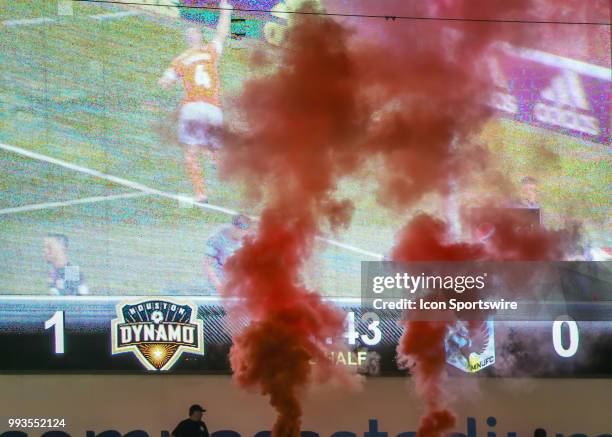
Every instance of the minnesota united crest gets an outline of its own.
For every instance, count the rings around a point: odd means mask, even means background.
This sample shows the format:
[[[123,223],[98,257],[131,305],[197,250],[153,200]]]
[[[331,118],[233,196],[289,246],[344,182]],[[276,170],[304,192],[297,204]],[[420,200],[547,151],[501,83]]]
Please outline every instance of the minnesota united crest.
[[[445,345],[447,362],[453,366],[467,373],[475,373],[495,363],[495,352],[494,329],[493,321],[482,321],[472,322],[458,321],[455,325],[450,327],[446,337]]]
[[[166,299],[148,299],[140,301],[117,304],[117,317],[111,321],[112,355],[131,352],[136,356],[146,369],[151,370],[165,371],[171,369],[184,352],[204,355],[203,330],[203,321],[197,317],[197,309],[193,304],[181,303]]]

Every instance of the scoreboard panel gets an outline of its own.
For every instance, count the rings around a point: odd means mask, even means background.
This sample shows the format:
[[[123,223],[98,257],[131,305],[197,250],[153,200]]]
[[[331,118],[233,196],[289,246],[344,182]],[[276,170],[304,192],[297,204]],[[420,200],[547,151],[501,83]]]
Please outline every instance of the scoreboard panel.
[[[226,304],[232,304],[217,297],[169,297],[54,296],[42,297],[12,296],[2,298],[0,305],[0,346],[5,355],[0,362],[0,371],[4,373],[52,372],[103,373],[157,373],[164,372],[202,374],[230,373],[228,354],[232,336],[249,321],[227,317]],[[576,321],[567,318],[554,321],[489,321],[484,332],[487,345],[485,350],[468,360],[469,366],[462,365],[455,339],[461,336],[460,322],[450,328],[446,342],[448,370],[451,374],[467,373],[490,376],[593,377],[612,377],[612,325],[605,321]],[[337,365],[348,366],[358,373],[371,376],[388,376],[409,373],[409,369],[401,368],[396,359],[396,348],[403,329],[400,311],[380,310],[362,307],[356,298],[327,299],[345,313],[345,333],[332,343],[339,347],[328,356]]]

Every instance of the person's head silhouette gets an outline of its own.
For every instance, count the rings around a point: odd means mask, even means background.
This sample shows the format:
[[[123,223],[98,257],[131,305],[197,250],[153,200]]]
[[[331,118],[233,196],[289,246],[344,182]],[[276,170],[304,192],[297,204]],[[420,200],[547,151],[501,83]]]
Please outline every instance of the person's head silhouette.
[[[545,430],[541,428],[538,428],[534,430],[533,437],[546,437],[547,435],[546,430]]]

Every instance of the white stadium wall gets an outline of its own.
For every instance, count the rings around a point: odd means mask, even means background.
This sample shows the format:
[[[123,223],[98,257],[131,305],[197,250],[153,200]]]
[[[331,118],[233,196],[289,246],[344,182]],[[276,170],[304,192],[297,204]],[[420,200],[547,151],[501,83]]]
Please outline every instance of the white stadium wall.
[[[0,435],[8,429],[8,418],[64,418],[66,426],[63,430],[67,435],[93,437],[105,431],[114,430],[123,435],[135,430],[142,430],[152,437],[162,436],[162,431],[171,431],[176,423],[185,417],[190,403],[201,403],[208,411],[205,416],[210,431],[233,430],[241,436],[253,436],[261,431],[269,430],[274,418],[272,410],[264,397],[238,389],[228,376],[185,376],[151,375],[147,376],[103,375],[1,375],[0,380],[2,395],[0,399]],[[449,381],[449,386],[454,386],[462,393],[452,402],[459,416],[457,431],[468,437],[514,437],[531,436],[535,428],[544,427],[550,437],[573,436],[612,436],[612,380],[588,379],[504,379],[482,378],[477,381],[463,378]],[[353,392],[337,387],[321,387],[313,389],[305,398],[303,430],[315,432],[320,436],[351,437],[394,437],[401,433],[416,431],[421,408],[412,391],[409,379],[393,378],[367,379],[361,391]],[[28,436],[42,436],[44,429],[25,430]],[[238,434],[216,433],[225,436]]]

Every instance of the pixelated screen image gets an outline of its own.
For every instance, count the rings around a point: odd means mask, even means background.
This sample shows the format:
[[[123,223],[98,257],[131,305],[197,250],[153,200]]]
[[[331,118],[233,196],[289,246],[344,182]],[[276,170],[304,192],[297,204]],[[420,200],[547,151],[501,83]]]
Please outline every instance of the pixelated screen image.
[[[244,187],[223,180],[213,159],[205,153],[187,157],[179,138],[179,114],[185,89],[179,81],[163,89],[158,80],[188,48],[186,33],[195,24],[202,24],[204,41],[212,40],[220,12],[213,10],[126,6],[105,3],[6,0],[2,8],[2,109],[1,140],[2,190],[0,200],[2,253],[1,294],[35,295],[73,292],[53,286],[53,257],[66,258],[92,295],[215,294],[215,288],[203,269],[205,256],[225,241],[219,232],[229,227],[234,210],[256,217],[258,208],[241,203]],[[542,40],[542,47],[517,48],[491,60],[489,67],[499,76],[499,91],[489,103],[500,112],[480,134],[506,164],[505,168],[520,189],[522,177],[533,178],[544,221],[547,226],[559,226],[571,218],[582,221],[593,252],[610,246],[609,95],[609,29],[574,29],[545,28],[550,32],[575,32],[584,40],[558,37],[555,47]],[[350,229],[321,242],[309,269],[322,293],[331,296],[349,296],[358,294],[360,260],[375,260],[389,251],[394,231],[402,221],[376,205],[373,188],[358,178],[346,181],[340,189],[356,201],[355,215]],[[289,19],[266,13],[240,13],[244,20],[233,22],[213,80],[219,84],[219,116],[230,120],[241,108],[232,106],[232,98],[251,77],[265,73],[267,67],[255,68],[249,58],[257,50],[265,50],[272,55]],[[327,9],[351,12],[351,1],[326,1]],[[237,3],[235,7],[271,9],[275,1]],[[420,209],[442,208],[438,199],[426,199]],[[193,205],[204,186],[209,204]],[[542,159],[544,153],[556,154],[555,159]],[[370,22],[363,20],[355,24],[367,28]]]
[[[262,207],[249,193],[252,187],[224,173],[224,136],[217,132],[220,126],[241,127],[243,114],[239,97],[250,81],[269,76],[282,66],[282,50],[303,0],[233,0],[231,14],[219,11],[219,1],[187,0],[78,1],[0,0],[0,279],[0,294],[6,314],[12,302],[35,306],[38,298],[93,302],[139,296],[217,296],[224,280],[224,263],[240,247],[243,236],[256,232]],[[473,135],[495,158],[497,169],[511,183],[501,208],[520,209],[537,225],[556,230],[576,221],[581,226],[580,260],[609,261],[612,247],[610,193],[610,27],[603,25],[543,25],[531,27],[533,34],[524,44],[500,40],[481,67],[493,80],[495,89],[482,104],[492,115]],[[338,198],[349,198],[355,206],[349,227],[321,232],[302,272],[304,282],[327,298],[359,298],[362,261],[386,260],[393,249],[395,235],[407,218],[424,211],[448,220],[462,236],[474,232],[457,222],[459,204],[477,210],[492,187],[485,181],[453,186],[448,195],[427,194],[402,213],[380,206],[375,175],[382,169],[374,155],[355,173],[343,178],[337,188]],[[332,19],[353,29],[352,37],[377,42],[389,37],[388,26],[427,26],[430,22],[365,17],[369,15],[393,15],[383,1],[317,0],[312,6],[331,14]],[[610,22],[606,1],[591,7],[585,3],[572,10],[555,11],[557,21]],[[448,33],[449,48],[457,36],[451,28]],[[421,11],[425,15],[437,15],[434,9]],[[391,52],[388,65],[396,63]],[[420,44],[417,38],[404,44]]]

